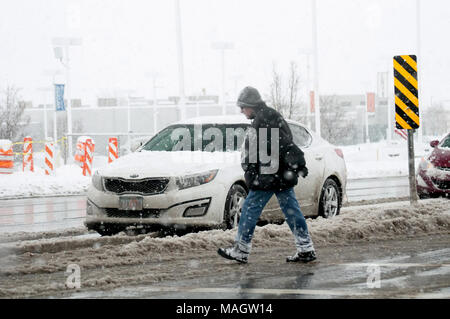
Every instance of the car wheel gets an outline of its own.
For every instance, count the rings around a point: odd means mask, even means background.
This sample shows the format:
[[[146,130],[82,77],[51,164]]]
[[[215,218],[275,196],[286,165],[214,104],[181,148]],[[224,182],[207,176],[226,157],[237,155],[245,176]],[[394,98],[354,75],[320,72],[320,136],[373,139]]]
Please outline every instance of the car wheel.
[[[117,234],[126,229],[126,227],[122,226],[107,224],[98,224],[100,225],[96,225],[89,228],[90,229],[94,230],[102,236],[111,236]]]
[[[326,218],[330,218],[335,216],[339,214],[340,210],[340,193],[339,188],[336,182],[331,179],[327,179],[324,184],[322,188],[319,204],[319,216]]]
[[[241,211],[244,201],[247,196],[247,192],[244,187],[238,184],[234,184],[230,189],[227,195],[227,197],[224,212],[224,218],[223,222],[225,229],[231,229],[237,227],[240,219]]]
[[[429,194],[425,194],[422,193],[418,194],[419,199],[426,199],[430,198],[430,195]]]

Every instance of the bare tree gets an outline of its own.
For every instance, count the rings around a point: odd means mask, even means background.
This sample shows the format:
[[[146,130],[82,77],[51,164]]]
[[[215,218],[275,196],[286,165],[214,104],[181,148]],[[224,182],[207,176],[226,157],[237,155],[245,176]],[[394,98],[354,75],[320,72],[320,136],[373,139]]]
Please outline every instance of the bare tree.
[[[270,101],[273,107],[278,111],[283,114],[285,105],[285,99],[282,90],[282,81],[280,73],[276,70],[276,68],[275,64],[273,64],[272,73],[272,79],[270,97]]]
[[[19,93],[20,89],[14,86],[9,85],[1,92],[0,105],[0,139],[7,139],[15,141],[18,140],[22,140],[25,135],[24,128],[28,126],[30,122],[30,116],[24,116],[25,103],[19,101],[20,99]]]
[[[343,108],[338,105],[336,95],[326,95],[324,96],[320,96],[321,120],[321,136],[333,144],[346,144],[354,139],[356,132],[356,128],[355,121],[348,118],[348,114]]]
[[[284,86],[284,82],[280,73],[276,69],[275,65],[273,65],[271,89],[269,100],[272,106],[286,118],[291,119],[300,119],[303,115],[303,110],[304,106],[299,98],[300,82],[300,77],[296,63],[292,61],[289,68],[289,73],[286,87]]]
[[[288,83],[288,96],[287,113],[287,117],[291,120],[294,116],[294,114],[299,105],[299,101],[297,101],[298,97],[299,83],[299,77],[297,69],[297,66],[295,62],[291,61],[290,66],[289,78]]]

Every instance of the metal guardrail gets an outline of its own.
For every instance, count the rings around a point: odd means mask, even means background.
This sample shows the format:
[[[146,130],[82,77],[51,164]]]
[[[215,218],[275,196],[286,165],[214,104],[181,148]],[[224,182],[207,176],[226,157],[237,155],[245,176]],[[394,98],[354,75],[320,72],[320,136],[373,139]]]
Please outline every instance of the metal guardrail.
[[[347,197],[349,201],[371,200],[380,198],[389,198],[404,197],[409,195],[409,183],[408,176],[404,175],[405,176],[399,176],[385,177],[381,179],[378,177],[371,178],[349,179],[347,182]]]

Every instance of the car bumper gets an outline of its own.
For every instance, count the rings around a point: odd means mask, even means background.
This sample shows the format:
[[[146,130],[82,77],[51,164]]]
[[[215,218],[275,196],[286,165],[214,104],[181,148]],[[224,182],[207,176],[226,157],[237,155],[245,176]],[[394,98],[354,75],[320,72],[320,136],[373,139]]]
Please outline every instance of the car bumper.
[[[123,210],[119,210],[119,201],[120,195],[112,193],[100,191],[91,186],[88,190],[87,209],[85,225],[89,228],[102,223],[130,225],[135,225],[186,226],[212,226],[219,225],[222,221],[225,202],[227,193],[224,194],[224,188],[211,182],[207,184],[182,190],[175,189],[169,190],[166,193],[144,196],[129,194],[126,196],[138,196],[143,198],[143,211]]]
[[[445,195],[450,196],[450,172],[439,172],[439,175],[432,171],[431,173],[426,170],[420,169],[416,177],[417,191],[419,195]]]

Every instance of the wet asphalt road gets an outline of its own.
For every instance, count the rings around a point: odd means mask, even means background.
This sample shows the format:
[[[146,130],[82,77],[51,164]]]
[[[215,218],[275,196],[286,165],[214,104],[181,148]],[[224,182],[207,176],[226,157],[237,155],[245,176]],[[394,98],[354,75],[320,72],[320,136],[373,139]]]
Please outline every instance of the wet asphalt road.
[[[203,262],[195,267],[204,267],[204,273],[196,277],[182,280],[164,281],[154,285],[123,287],[108,291],[89,291],[70,293],[53,297],[76,298],[140,298],[177,299],[211,299],[230,298],[234,299],[319,298],[450,298],[450,234],[442,234],[419,237],[365,242],[354,242],[350,244],[317,249],[319,259],[309,264],[286,263],[283,258],[291,252],[278,249],[270,251],[254,249],[248,263],[244,265],[214,256],[205,257]],[[232,271],[224,272],[218,265],[227,264]]]

